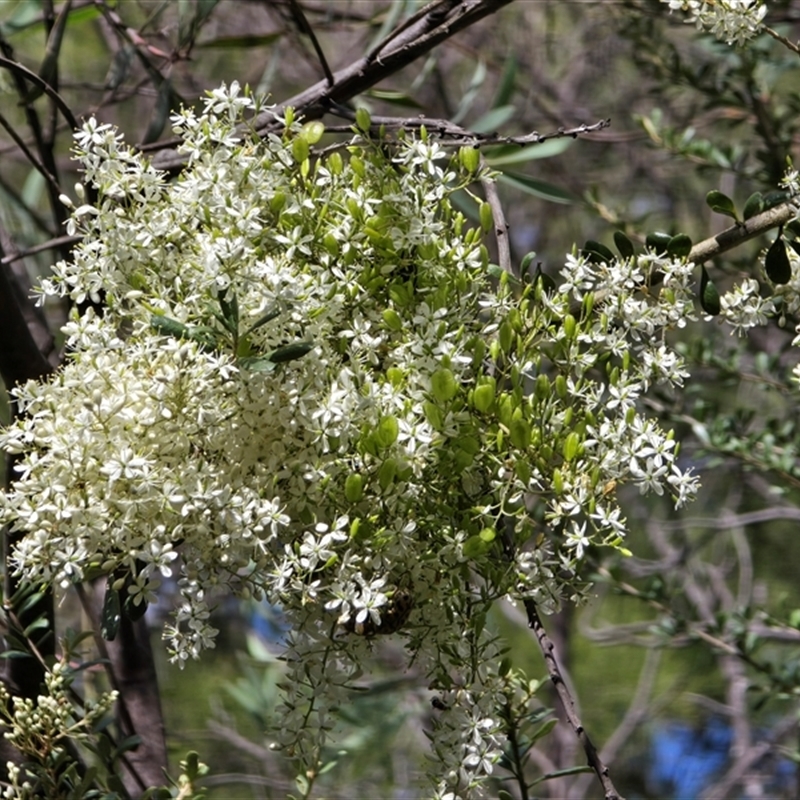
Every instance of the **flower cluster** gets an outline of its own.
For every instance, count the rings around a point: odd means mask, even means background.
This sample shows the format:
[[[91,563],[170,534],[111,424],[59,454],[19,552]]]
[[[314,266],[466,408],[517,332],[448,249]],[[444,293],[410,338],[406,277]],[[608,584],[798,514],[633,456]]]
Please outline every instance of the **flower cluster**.
[[[102,694],[94,701],[85,701],[82,708],[77,708],[70,695],[70,688],[75,676],[65,661],[58,661],[45,675],[45,692],[35,700],[17,697],[12,699],[4,684],[0,684],[0,712],[6,723],[5,738],[26,757],[26,763],[22,766],[9,761],[6,766],[9,776],[9,783],[1,796],[9,800],[30,800],[43,794],[42,779],[46,788],[55,795],[58,787],[49,784],[48,779],[54,782],[64,773],[63,758],[68,749],[68,742],[78,740],[91,740],[103,718],[109,715],[117,697],[117,691]]]
[[[687,22],[695,23],[699,30],[708,30],[719,39],[729,44],[741,45],[758,34],[767,11],[767,6],[760,0],[661,0],[669,5],[670,11],[677,10],[688,12]]]
[[[432,739],[442,769],[433,778],[442,797],[472,797],[500,755],[495,713],[500,683],[490,668],[498,648],[484,629],[486,611],[502,597],[531,598],[547,610],[581,594],[581,565],[589,546],[625,547],[626,522],[615,497],[625,483],[688,503],[698,480],[679,466],[673,435],[643,413],[639,401],[654,385],[680,386],[687,373],[666,335],[694,318],[692,264],[647,251],[635,257],[600,262],[571,254],[555,290],[538,280],[494,279],[480,229],[470,229],[448,196],[475,179],[469,154],[449,155],[425,134],[383,143],[359,136],[324,158],[310,158],[310,148],[323,133],[318,122],[301,125],[287,112],[283,134],[258,139],[243,118],[255,103],[235,85],[212,92],[202,111],[185,110],[173,120],[188,166],[173,182],[128,148],[113,129],[90,119],[77,137],[76,151],[97,199],[83,191],[69,226],[84,240],[40,288],[44,297],[103,300],[104,315],[73,316],[65,328],[68,360],[46,384],[29,383],[15,391],[22,416],[0,435],[1,448],[19,455],[16,481],[0,501],[0,518],[25,533],[10,555],[12,568],[30,580],[63,585],[105,574],[128,614],[140,614],[165,579],[176,579],[181,596],[166,632],[174,658],[181,663],[214,643],[209,613],[221,588],[281,604],[291,627],[279,745],[308,769],[315,768],[333,715],[371,655],[372,637],[398,634],[450,706]],[[648,277],[657,270],[664,280],[652,287]]]

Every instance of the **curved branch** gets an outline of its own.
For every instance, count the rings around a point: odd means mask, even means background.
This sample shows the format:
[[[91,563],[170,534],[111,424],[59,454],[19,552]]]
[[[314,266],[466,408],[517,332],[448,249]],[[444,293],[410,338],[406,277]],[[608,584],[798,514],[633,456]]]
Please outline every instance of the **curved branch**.
[[[797,213],[797,201],[789,201],[759,214],[741,223],[738,223],[716,235],[694,245],[689,254],[688,259],[699,265],[738,246],[744,242],[756,237],[787,222],[795,217]]]

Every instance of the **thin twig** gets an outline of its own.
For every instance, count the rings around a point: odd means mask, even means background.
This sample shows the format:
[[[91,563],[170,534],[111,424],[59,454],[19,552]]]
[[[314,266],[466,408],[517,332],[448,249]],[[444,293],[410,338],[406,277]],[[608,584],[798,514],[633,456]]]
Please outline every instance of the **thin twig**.
[[[528,626],[533,631],[545,660],[548,673],[560,699],[567,718],[583,749],[589,765],[595,773],[603,788],[605,800],[624,800],[617,791],[611,779],[608,767],[604,763],[582,724],[577,712],[574,700],[562,676],[554,651],[554,645],[547,635],[538,612],[537,604],[532,599],[525,599],[524,604],[528,621]]]
[[[588,764],[595,773],[603,788],[605,800],[625,800],[617,791],[611,779],[608,768],[604,763],[582,724],[577,710],[575,701],[565,681],[555,655],[555,647],[543,626],[536,603],[527,597],[523,602],[526,613],[528,627],[533,631],[543,655],[549,675],[561,702],[568,721],[584,751]],[[512,529],[508,518],[503,518],[498,522],[497,529],[502,542],[506,560],[513,564],[516,556],[516,548],[514,543]]]
[[[22,77],[26,80],[34,84],[46,94],[56,105],[72,129],[77,130],[78,124],[69,107],[60,95],[45,81],[36,74],[19,63],[4,57],[0,57],[0,67],[4,67]]]
[[[495,181],[485,176],[481,181],[487,201],[491,209],[498,254],[498,263],[502,270],[518,278],[520,277],[519,270],[512,267],[509,237],[509,226],[506,220]],[[488,166],[482,155],[480,161],[481,172],[488,172]]]
[[[556,130],[541,135],[538,131],[518,136],[508,136],[497,133],[478,133],[462,127],[444,119],[421,116],[409,117],[399,117],[370,115],[371,129],[377,130],[382,127],[391,130],[418,130],[424,127],[427,133],[435,135],[449,146],[485,147],[499,145],[525,146],[539,144],[551,139],[569,137],[574,138],[589,133],[599,131],[610,126],[610,119],[603,119],[591,124],[583,124],[570,128],[560,127]],[[331,102],[329,112],[354,122],[356,116],[353,110],[341,104]],[[349,127],[325,126],[328,132],[349,132]]]
[[[288,4],[292,15],[301,33],[307,35],[310,39],[321,65],[324,74],[329,86],[333,88],[335,81],[332,72],[313,29],[306,18],[301,5],[297,0],[288,0]]]
[[[791,41],[787,38],[783,36],[773,29],[765,25],[760,28],[770,36],[784,45],[794,53],[800,55],[800,44]]]
[[[54,249],[58,249],[65,245],[68,246],[81,242],[83,237],[76,235],[66,235],[54,238],[35,246],[3,257],[0,261],[0,266],[4,266],[23,259],[29,256]]]

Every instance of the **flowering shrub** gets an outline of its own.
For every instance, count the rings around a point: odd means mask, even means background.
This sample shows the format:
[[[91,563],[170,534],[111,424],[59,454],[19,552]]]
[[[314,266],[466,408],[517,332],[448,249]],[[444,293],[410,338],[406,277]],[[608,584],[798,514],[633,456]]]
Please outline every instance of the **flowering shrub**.
[[[708,30],[715,36],[729,44],[741,45],[758,34],[767,12],[767,6],[759,0],[661,0],[669,5],[670,10],[681,10],[688,13],[687,22],[694,23],[699,30]]]
[[[476,180],[474,151],[449,154],[427,134],[384,142],[357,133],[346,147],[312,159],[309,150],[323,134],[320,122],[302,126],[287,112],[284,135],[259,140],[244,118],[257,104],[235,85],[212,92],[201,114],[187,109],[173,119],[187,168],[173,181],[127,147],[112,128],[90,119],[77,136],[76,152],[93,192],[74,211],[69,230],[84,236],[71,262],[58,263],[41,294],[102,302],[104,313],[74,314],[64,329],[69,357],[47,384],[29,383],[15,391],[23,416],[0,435],[4,450],[21,455],[17,480],[1,500],[2,519],[26,533],[10,555],[12,568],[33,582],[63,585],[108,575],[107,597],[135,618],[155,599],[161,579],[176,573],[181,599],[165,632],[173,658],[181,663],[215,642],[209,608],[220,587],[282,605],[291,627],[278,745],[312,774],[335,712],[370,659],[373,636],[403,635],[409,659],[427,674],[443,708],[431,739],[439,765],[433,776],[440,797],[471,797],[501,754],[504,698],[502,645],[484,629],[487,611],[499,598],[531,599],[547,610],[582,594],[581,564],[589,546],[625,548],[626,522],[615,497],[625,483],[687,503],[697,490],[697,478],[677,463],[679,445],[636,402],[654,385],[680,387],[687,373],[665,334],[695,318],[693,265],[686,256],[649,250],[614,259],[577,251],[568,257],[557,288],[538,275],[519,280],[490,268],[481,228],[470,228],[449,197]],[[764,317],[751,286],[722,303],[735,329],[756,324]]]

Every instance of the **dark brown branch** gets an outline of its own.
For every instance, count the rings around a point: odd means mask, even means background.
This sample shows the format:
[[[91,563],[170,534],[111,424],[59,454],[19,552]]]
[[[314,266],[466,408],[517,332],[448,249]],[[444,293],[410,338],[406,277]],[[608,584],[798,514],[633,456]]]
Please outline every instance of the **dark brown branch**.
[[[554,653],[554,647],[545,630],[538,612],[538,608],[533,600],[525,599],[524,603],[529,627],[534,633],[543,655],[549,675],[563,706],[566,716],[586,755],[588,763],[597,776],[603,788],[605,800],[623,800],[611,780],[608,768],[603,762],[597,750],[586,732],[578,715],[573,698],[563,678]]]
[[[332,72],[313,29],[306,18],[301,5],[297,0],[288,0],[289,7],[293,18],[300,32],[308,36],[317,55],[324,74],[329,86],[332,88],[335,82]]]
[[[4,67],[25,80],[31,82],[39,89],[50,98],[60,111],[71,128],[74,130],[78,127],[77,122],[69,107],[60,95],[45,81],[36,74],[19,63],[4,57],[0,57],[0,66]]]
[[[96,609],[103,604],[103,582],[97,582],[91,595],[80,585],[76,585],[76,590],[83,609],[90,621],[96,646],[102,659],[112,688],[118,691],[117,718],[121,736],[125,738],[137,734],[142,739],[138,747],[126,753],[123,763],[123,782],[133,797],[148,788],[163,783],[167,760],[165,735],[157,677],[145,618],[133,622],[123,613],[118,633],[113,641],[105,641],[99,633],[100,625]]]
[[[462,127],[447,120],[422,116],[410,117],[397,117],[370,115],[371,127],[377,131],[381,127],[391,130],[419,130],[424,127],[429,134],[435,135],[441,139],[443,144],[450,146],[486,147],[498,145],[512,145],[521,146],[540,144],[551,139],[568,137],[575,138],[581,135],[598,131],[610,126],[610,119],[606,119],[590,124],[584,124],[571,128],[561,127],[554,131],[542,134],[537,131],[517,136],[507,136],[497,133],[478,133]],[[349,120],[355,121],[355,113],[350,109],[339,104],[331,104],[331,113]],[[350,127],[329,126],[325,129],[330,132],[348,132]]]
[[[21,260],[29,256],[55,249],[59,249],[65,246],[71,246],[82,241],[82,237],[77,235],[65,235],[40,243],[40,244],[18,252],[3,256],[0,260],[0,268]]]
[[[402,36],[398,36],[396,29],[387,36],[380,48],[380,57],[372,60],[364,57],[334,74],[334,82],[331,86],[326,79],[280,103],[277,112],[291,106],[306,120],[318,119],[328,111],[332,104],[343,104],[413,62],[456,34],[513,2],[513,0],[449,0],[427,6],[424,15],[413,25],[404,30]],[[182,168],[185,159],[172,149],[175,143],[170,143],[171,149],[161,151],[153,158],[153,166],[170,171]],[[251,126],[263,135],[283,126],[276,120],[274,110],[260,114],[253,122]]]

